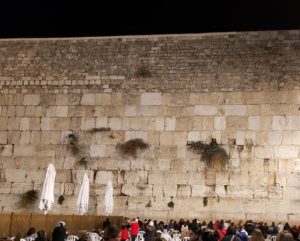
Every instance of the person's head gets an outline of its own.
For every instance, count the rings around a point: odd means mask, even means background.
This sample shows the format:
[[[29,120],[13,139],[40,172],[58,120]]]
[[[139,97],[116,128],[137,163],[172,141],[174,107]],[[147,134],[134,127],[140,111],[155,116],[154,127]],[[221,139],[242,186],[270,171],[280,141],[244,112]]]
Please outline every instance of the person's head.
[[[294,239],[293,235],[289,232],[289,231],[285,230],[283,231],[277,235],[276,240],[277,241],[293,241]]]
[[[265,239],[260,229],[254,229],[251,236],[250,241],[264,241]]]
[[[227,235],[235,235],[236,233],[236,228],[234,224],[230,224],[227,229],[226,234]]]
[[[32,227],[28,230],[27,235],[28,236],[29,236],[35,233],[36,233],[36,231],[34,227]]]
[[[210,221],[207,226],[207,228],[213,230],[214,228],[213,222],[211,221]]]
[[[105,228],[103,236],[104,236],[104,240],[108,240],[113,239],[118,237],[119,232],[115,227],[109,226]]]
[[[283,228],[283,230],[289,230],[290,229],[290,225],[287,223],[286,222]]]
[[[57,225],[59,227],[64,227],[65,226],[65,222],[63,221],[59,221]]]

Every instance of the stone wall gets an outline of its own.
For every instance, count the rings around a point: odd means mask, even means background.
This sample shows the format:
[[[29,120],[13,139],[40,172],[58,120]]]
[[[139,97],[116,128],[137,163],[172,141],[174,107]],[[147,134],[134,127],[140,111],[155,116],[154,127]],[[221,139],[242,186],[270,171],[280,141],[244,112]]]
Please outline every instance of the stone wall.
[[[55,39],[0,40],[0,204],[3,212],[41,212],[36,206],[26,210],[16,207],[22,193],[33,188],[41,191],[47,165],[53,162],[57,171],[55,188],[56,200],[62,193],[66,198],[62,206],[55,203],[51,213],[76,214],[76,202],[84,172],[89,174],[90,186],[90,199],[89,214],[103,215],[103,201],[107,180],[113,181],[115,207],[113,215],[136,216],[162,219],[179,218],[216,218],[274,220],[297,222],[300,218],[300,160],[299,156],[300,144],[300,31],[281,31],[158,36]],[[190,141],[202,141],[207,143],[214,137],[231,157],[225,167],[206,166],[199,155],[189,150],[186,144]],[[141,138],[150,145],[149,149],[139,153],[137,158],[123,157],[116,149],[116,145],[134,138]],[[75,154],[70,150],[69,134],[77,135],[79,152]],[[90,132],[93,128],[109,127],[112,131]],[[175,205],[171,210],[167,205],[172,199]],[[203,202],[206,197],[208,201],[206,207]],[[82,158],[86,161],[85,166],[81,162]]]

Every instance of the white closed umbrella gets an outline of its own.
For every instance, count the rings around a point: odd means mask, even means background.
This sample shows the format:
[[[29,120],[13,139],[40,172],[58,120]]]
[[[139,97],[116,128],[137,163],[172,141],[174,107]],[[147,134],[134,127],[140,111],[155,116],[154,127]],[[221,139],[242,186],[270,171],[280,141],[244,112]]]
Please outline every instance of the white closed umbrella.
[[[39,209],[43,210],[46,215],[51,208],[52,204],[54,204],[54,187],[55,181],[56,171],[53,164],[51,162],[48,166],[46,175],[45,180],[43,185],[43,189],[41,195],[41,197],[39,205]]]
[[[104,205],[104,209],[105,209],[104,211],[107,216],[111,214],[113,211],[113,191],[112,182],[109,180],[107,184],[105,196]]]
[[[88,211],[89,199],[89,180],[87,174],[84,174],[83,179],[80,190],[79,195],[77,201],[77,207],[80,214],[82,215]]]

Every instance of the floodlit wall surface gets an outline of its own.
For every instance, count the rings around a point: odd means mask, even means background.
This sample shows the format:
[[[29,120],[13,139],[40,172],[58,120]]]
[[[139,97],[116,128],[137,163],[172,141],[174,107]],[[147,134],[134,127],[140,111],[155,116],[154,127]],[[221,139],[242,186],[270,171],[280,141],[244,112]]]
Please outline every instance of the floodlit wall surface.
[[[29,209],[19,208],[17,204],[23,192],[33,189],[41,191],[48,163],[53,163],[56,169],[55,200],[60,195],[65,195],[65,200],[61,206],[56,201],[49,214],[77,214],[76,202],[84,172],[88,174],[90,185],[89,215],[104,215],[103,203],[107,180],[111,180],[114,188],[114,210],[112,215],[118,216],[154,218],[166,220],[172,218],[231,219],[277,220],[295,222],[300,220],[300,158],[300,30],[235,33],[219,33],[184,35],[55,39],[0,39],[0,203],[2,213],[23,212],[43,213],[38,208],[38,202]],[[189,141],[209,142],[213,137],[230,156],[228,164],[207,166],[201,159],[200,155],[186,148]],[[115,146],[135,138],[140,138],[150,145],[148,149],[138,152],[137,157],[121,156]],[[76,152],[70,144],[70,133],[77,137]],[[168,208],[168,202],[174,201],[174,208]],[[111,128],[110,132],[92,128]]]

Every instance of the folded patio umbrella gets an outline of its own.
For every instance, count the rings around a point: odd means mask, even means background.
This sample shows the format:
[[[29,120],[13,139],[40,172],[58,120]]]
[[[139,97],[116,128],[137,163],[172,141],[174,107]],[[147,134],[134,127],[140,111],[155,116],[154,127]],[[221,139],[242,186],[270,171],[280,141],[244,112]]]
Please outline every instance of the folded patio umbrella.
[[[43,185],[43,189],[41,195],[41,197],[39,205],[39,209],[43,210],[46,215],[51,208],[52,204],[54,204],[54,187],[55,181],[56,171],[53,164],[51,162],[48,166],[46,175],[45,180]]]
[[[81,187],[77,201],[77,207],[80,214],[82,215],[88,211],[89,199],[89,180],[87,174],[84,174],[82,183]]]
[[[109,180],[107,184],[105,196],[104,205],[104,209],[105,209],[104,211],[107,216],[111,214],[113,211],[113,191],[112,182]]]

